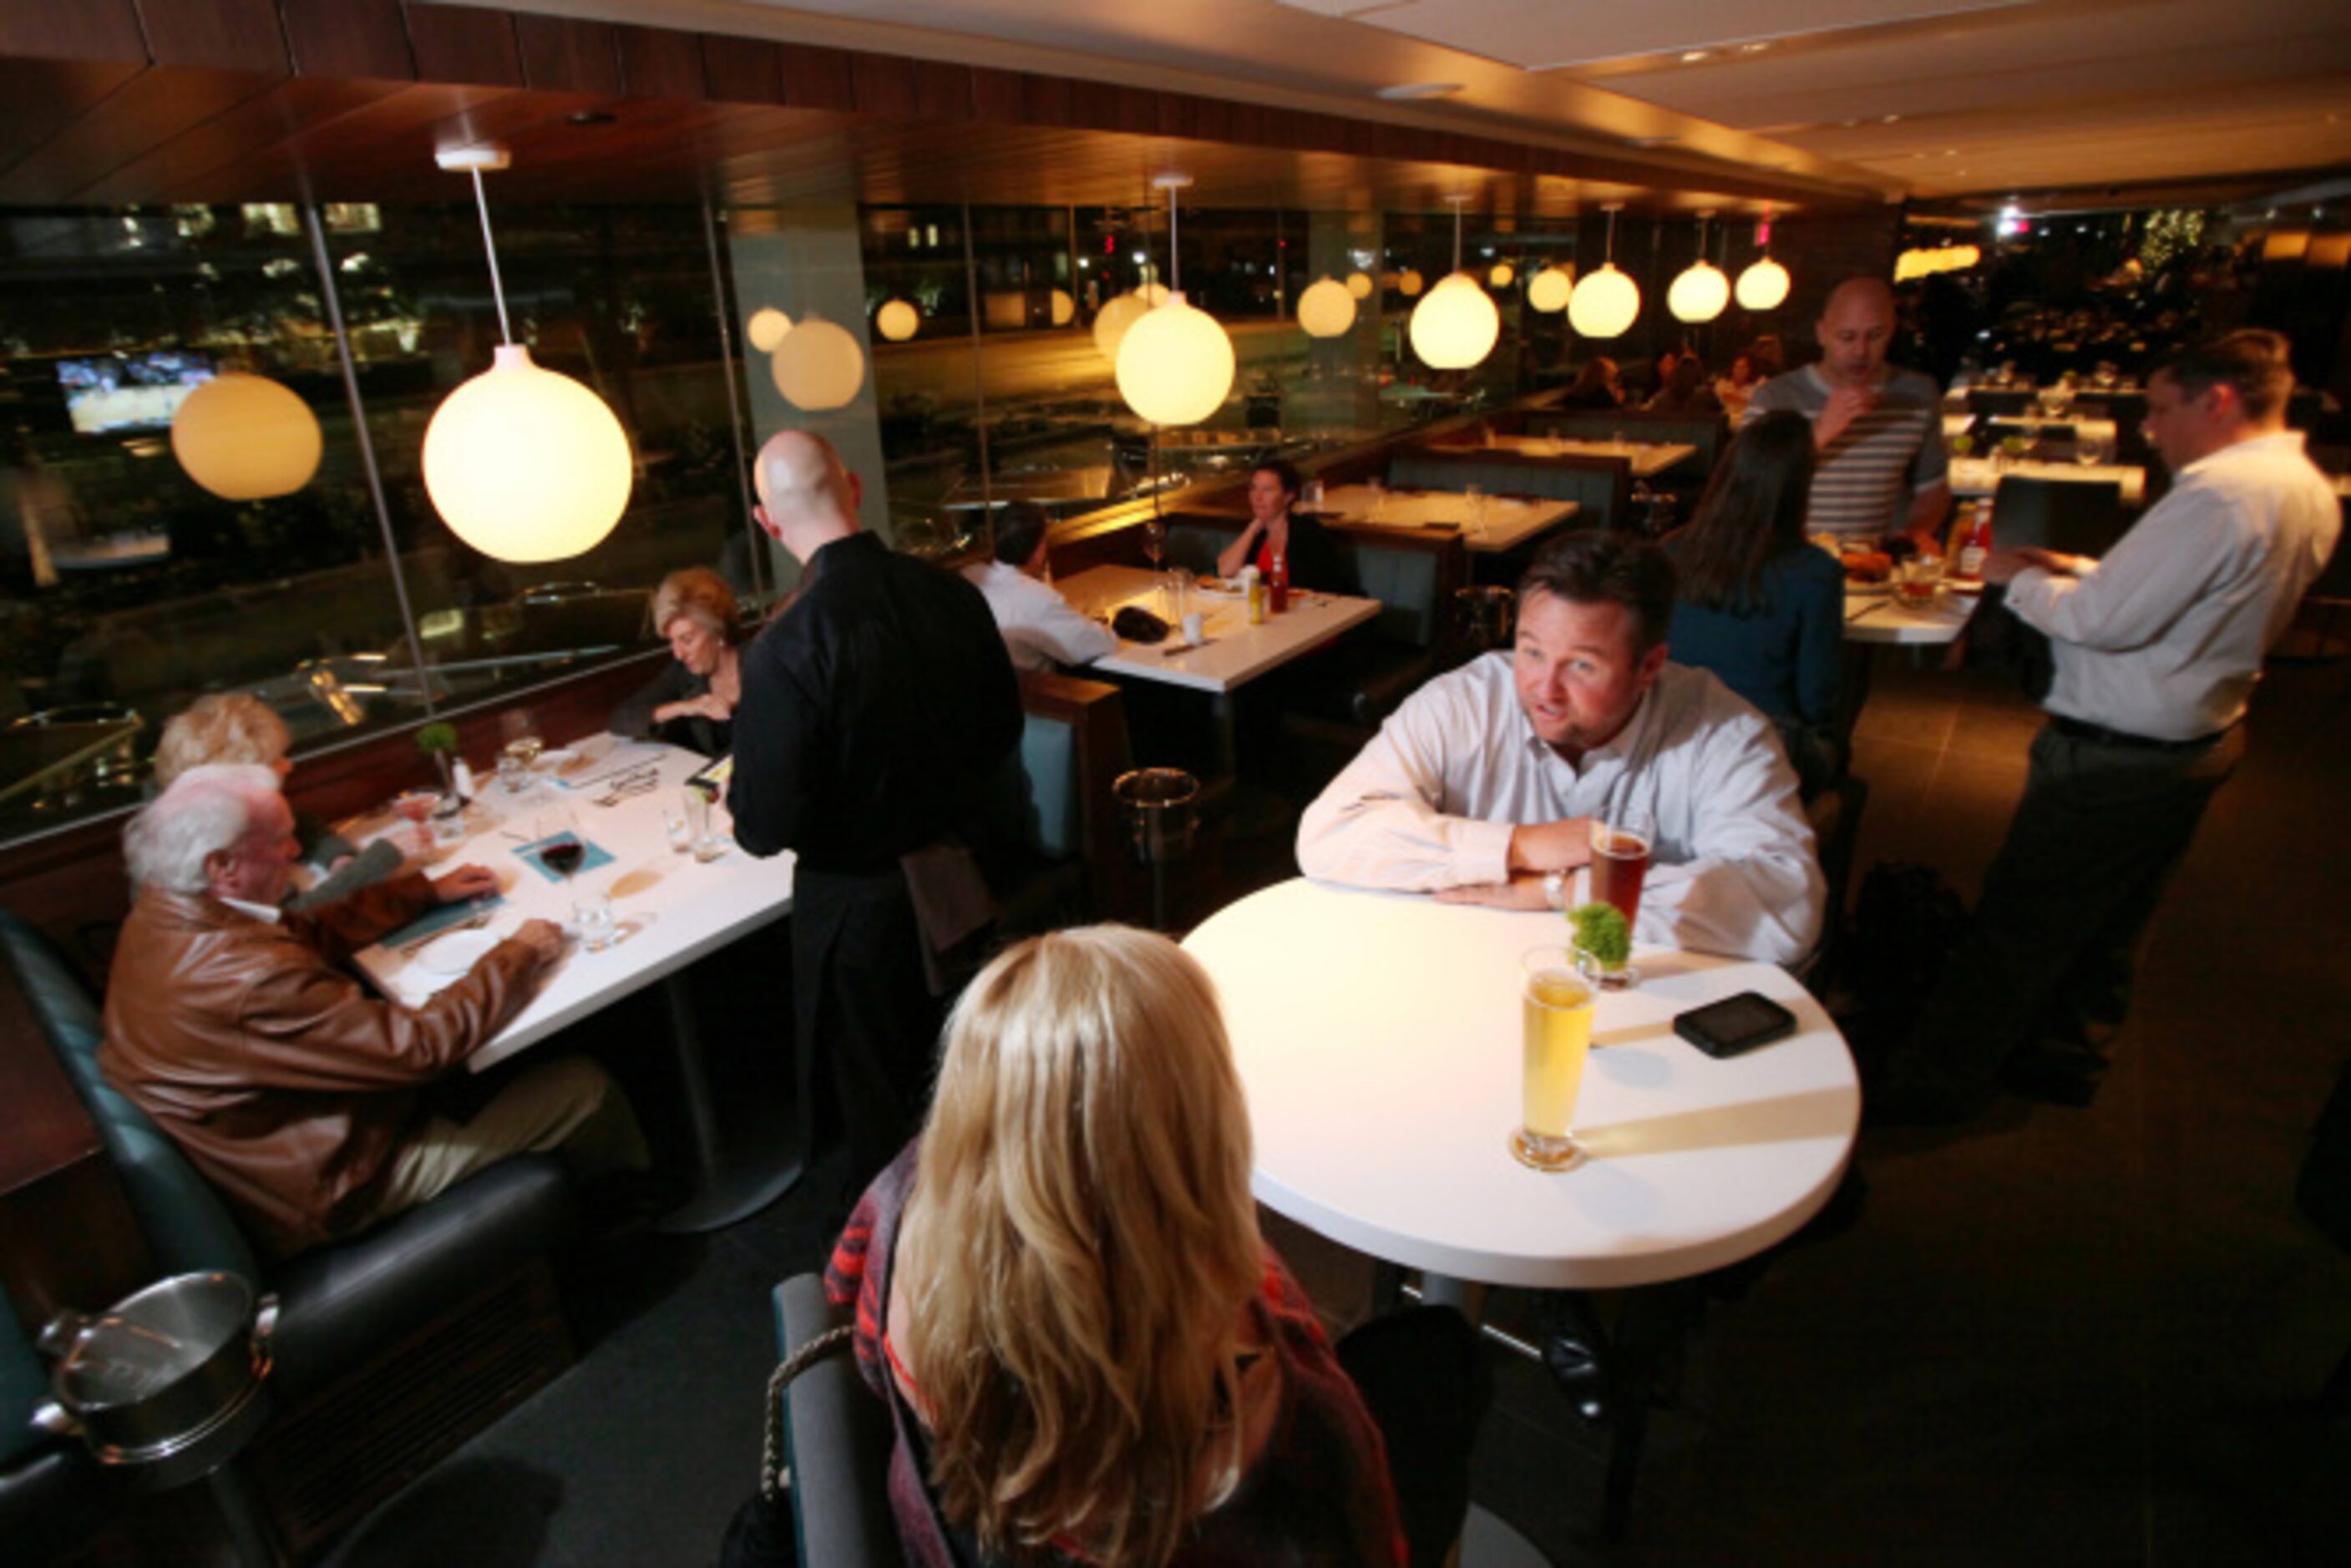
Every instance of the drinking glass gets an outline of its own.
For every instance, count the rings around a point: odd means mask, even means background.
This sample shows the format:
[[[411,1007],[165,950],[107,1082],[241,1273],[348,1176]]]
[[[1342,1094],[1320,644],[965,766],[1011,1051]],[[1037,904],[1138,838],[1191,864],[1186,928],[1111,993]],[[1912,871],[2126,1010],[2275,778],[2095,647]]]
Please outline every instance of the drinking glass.
[[[533,818],[534,840],[540,861],[569,886],[586,857],[585,842],[580,835],[575,815],[569,805],[559,804],[541,810]]]
[[[1145,520],[1142,533],[1142,547],[1155,572],[1160,571],[1164,564],[1167,534],[1166,526],[1163,519],[1155,515]]]
[[[1468,534],[1471,538],[1481,536],[1485,514],[1485,499],[1481,485],[1470,483],[1464,486],[1464,493],[1468,513]]]
[[[1384,484],[1380,477],[1374,475],[1367,478],[1364,483],[1370,495],[1370,517],[1372,521],[1378,522],[1384,519],[1386,496]]]
[[[2103,434],[2094,434],[2077,431],[2074,452],[2075,462],[2085,467],[2098,466],[2108,461],[2110,455],[2108,440]]]
[[[1648,813],[1635,806],[1622,806],[1592,817],[1590,897],[1616,908],[1630,927],[1636,924],[1640,895],[1654,843],[1654,820]],[[1637,985],[1640,972],[1630,961],[1611,970],[1593,960],[1586,963],[1586,971],[1602,989],[1615,990]]]
[[[519,793],[529,784],[529,771],[545,747],[536,719],[528,709],[512,709],[500,716],[502,747],[497,771],[508,793]]]
[[[712,826],[714,794],[707,788],[688,784],[684,791],[684,800],[691,830],[691,846],[696,861],[705,863],[718,859],[725,852],[725,846],[719,841]]]
[[[1593,990],[1565,950],[1553,946],[1530,950],[1522,955],[1522,1124],[1510,1134],[1509,1146],[1513,1156],[1530,1168],[1548,1172],[1570,1170],[1587,1158],[1572,1135],[1573,1116],[1591,1040],[1595,997]]]
[[[684,855],[692,851],[694,841],[692,820],[686,797],[698,797],[699,792],[689,786],[681,793],[681,798],[664,801],[662,807],[664,834],[670,848],[674,853]]]

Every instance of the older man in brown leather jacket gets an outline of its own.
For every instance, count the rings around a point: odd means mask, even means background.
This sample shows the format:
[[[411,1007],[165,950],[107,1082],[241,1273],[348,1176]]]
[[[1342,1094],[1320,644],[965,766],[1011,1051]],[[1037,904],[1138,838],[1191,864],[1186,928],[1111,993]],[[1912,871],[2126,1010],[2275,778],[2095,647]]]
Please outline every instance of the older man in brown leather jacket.
[[[108,982],[99,1064],[107,1078],[162,1126],[223,1194],[259,1242],[281,1256],[365,1229],[517,1152],[560,1149],[582,1175],[644,1167],[645,1147],[628,1103],[603,1070],[584,1056],[534,1064],[463,1124],[432,1114],[422,1089],[460,1064],[525,1005],[564,948],[559,927],[530,919],[423,1006],[413,1010],[371,995],[338,961],[435,905],[496,889],[494,872],[465,865],[432,882],[413,873],[304,914],[278,910],[295,849],[292,815],[269,769],[238,766],[193,769],[137,816],[125,831],[126,861],[137,890]]]

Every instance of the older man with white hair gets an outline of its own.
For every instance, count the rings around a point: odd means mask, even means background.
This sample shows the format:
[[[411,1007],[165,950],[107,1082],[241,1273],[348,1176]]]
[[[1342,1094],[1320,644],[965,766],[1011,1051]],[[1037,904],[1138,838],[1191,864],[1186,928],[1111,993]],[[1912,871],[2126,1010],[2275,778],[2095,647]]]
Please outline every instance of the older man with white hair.
[[[584,1057],[547,1062],[518,1075],[463,1124],[432,1113],[422,1090],[459,1065],[521,1009],[564,948],[559,927],[530,919],[424,1005],[413,1010],[371,995],[338,961],[435,906],[496,890],[494,872],[465,865],[432,882],[413,872],[305,914],[278,908],[297,850],[291,812],[267,766],[216,765],[191,768],[132,820],[124,833],[125,858],[136,892],[108,982],[99,1065],[109,1080],[157,1122],[223,1194],[258,1242],[281,1256],[353,1233],[420,1203],[498,1160],[520,1152],[561,1150],[583,1176],[644,1167],[645,1147],[628,1103],[601,1067]]]
[[[848,1137],[855,1190],[887,1165],[921,1122],[944,1005],[935,955],[983,928],[991,910],[968,850],[987,851],[986,805],[1023,728],[1017,679],[984,597],[962,577],[893,550],[857,525],[862,486],[828,441],[806,431],[782,431],[764,444],[758,460],[758,524],[804,566],[800,592],[743,654],[730,800],[737,842],[756,856],[794,851],[793,977],[802,1108],[812,1107],[818,1075],[829,1075]]]

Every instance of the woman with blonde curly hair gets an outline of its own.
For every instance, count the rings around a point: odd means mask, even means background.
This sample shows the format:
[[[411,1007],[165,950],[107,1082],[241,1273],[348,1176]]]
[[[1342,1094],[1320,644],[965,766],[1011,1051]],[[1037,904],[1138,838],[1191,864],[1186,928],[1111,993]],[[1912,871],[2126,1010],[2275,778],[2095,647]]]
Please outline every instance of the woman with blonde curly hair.
[[[164,724],[152,763],[153,787],[159,794],[185,772],[199,765],[251,764],[273,769],[283,784],[292,771],[289,732],[281,717],[263,701],[243,691],[205,694]],[[287,909],[311,909],[386,879],[430,856],[430,845],[421,829],[406,826],[360,849],[322,821],[297,809],[295,823],[301,860],[318,872],[317,880],[287,898]]]
[[[741,621],[737,599],[723,576],[704,567],[686,567],[668,574],[657,587],[649,607],[653,629],[670,644],[674,662],[615,711],[607,725],[612,732],[636,739],[657,738],[716,757],[730,750],[732,714],[740,699],[739,650]]]
[[[1210,981],[1196,961],[1163,937],[1101,925],[1054,933],[1010,948],[972,981],[949,1019],[935,1100],[923,1134],[870,1189],[839,1242],[826,1282],[836,1306],[855,1305],[861,1370],[893,1408],[900,1451],[892,1467],[892,1504],[910,1561],[920,1563],[1300,1562],[1399,1564],[1407,1555],[1382,1434],[1296,1283],[1259,1236],[1251,1196],[1249,1116]]]

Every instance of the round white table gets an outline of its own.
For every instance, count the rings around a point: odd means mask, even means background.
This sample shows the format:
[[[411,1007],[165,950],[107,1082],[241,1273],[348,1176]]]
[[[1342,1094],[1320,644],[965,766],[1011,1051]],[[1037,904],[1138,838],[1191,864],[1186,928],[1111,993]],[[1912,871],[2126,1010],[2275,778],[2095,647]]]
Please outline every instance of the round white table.
[[[1573,1127],[1593,1158],[1566,1174],[1541,1174],[1516,1162],[1505,1145],[1521,1108],[1520,953],[1567,938],[1561,917],[1437,904],[1431,898],[1334,888],[1300,879],[1262,890],[1217,913],[1184,942],[1217,981],[1252,1114],[1258,1199],[1332,1240],[1380,1259],[1458,1279],[1531,1288],[1614,1288],[1682,1279],[1740,1261],[1787,1237],[1823,1206],[1841,1179],[1857,1127],[1861,1099],[1852,1058],[1833,1023],[1798,982],[1777,966],[1645,949],[1638,989],[1602,995]],[[1796,1013],[1798,1033],[1730,1061],[1711,1060],[1671,1033],[1675,1013],[1748,989],[1762,992]]]

